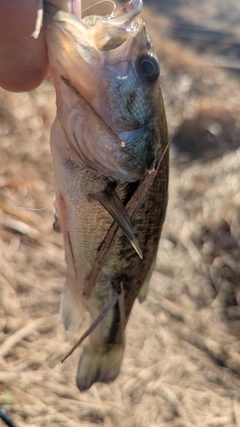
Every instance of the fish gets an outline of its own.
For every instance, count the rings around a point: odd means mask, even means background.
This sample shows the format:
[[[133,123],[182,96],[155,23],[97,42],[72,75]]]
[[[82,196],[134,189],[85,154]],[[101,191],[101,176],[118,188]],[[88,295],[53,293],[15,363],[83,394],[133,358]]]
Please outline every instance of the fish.
[[[120,372],[125,346],[125,330],[135,299],[143,302],[146,297],[150,279],[155,263],[161,231],[166,213],[168,194],[168,138],[166,118],[160,84],[160,67],[150,35],[141,16],[142,0],[131,0],[118,10],[107,16],[90,15],[82,19],[73,14],[59,9],[45,2],[44,29],[50,67],[50,73],[56,92],[57,114],[51,130],[50,140],[55,181],[56,227],[63,235],[67,272],[61,300],[61,317],[67,331],[78,328],[85,312],[89,312],[92,322],[101,319],[90,332],[87,343],[83,348],[78,367],[76,383],[80,391],[88,390],[94,382],[108,383],[114,381]]]

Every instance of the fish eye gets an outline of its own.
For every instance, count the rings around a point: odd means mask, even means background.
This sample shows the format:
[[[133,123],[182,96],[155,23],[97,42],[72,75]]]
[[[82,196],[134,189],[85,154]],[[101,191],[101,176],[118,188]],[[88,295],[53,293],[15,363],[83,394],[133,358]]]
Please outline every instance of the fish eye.
[[[153,83],[158,79],[160,72],[160,68],[157,60],[153,57],[149,55],[142,55],[138,58],[137,63],[137,67],[138,71],[143,78],[149,83]]]

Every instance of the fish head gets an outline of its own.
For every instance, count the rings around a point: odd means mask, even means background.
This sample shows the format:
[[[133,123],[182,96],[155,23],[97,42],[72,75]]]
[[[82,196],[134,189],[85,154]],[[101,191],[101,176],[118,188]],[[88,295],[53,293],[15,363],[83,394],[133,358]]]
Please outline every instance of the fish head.
[[[153,169],[156,163],[161,144],[161,130],[159,125],[160,93],[159,79],[160,69],[150,36],[140,15],[142,7],[142,0],[132,0],[116,13],[104,17],[98,16],[89,16],[81,20],[72,14],[60,10],[50,5],[46,6],[45,33],[48,47],[51,75],[56,88],[58,117],[65,131],[69,145],[72,147],[80,162],[97,173],[121,182],[132,182],[141,178],[146,171]],[[77,90],[74,95],[70,88],[60,79],[62,75]],[[78,91],[81,98],[76,95]]]

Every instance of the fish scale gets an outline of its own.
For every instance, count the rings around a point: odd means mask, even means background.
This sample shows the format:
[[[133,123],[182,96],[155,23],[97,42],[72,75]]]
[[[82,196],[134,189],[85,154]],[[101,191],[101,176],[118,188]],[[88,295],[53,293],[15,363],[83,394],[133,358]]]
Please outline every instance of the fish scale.
[[[136,80],[134,71],[130,71],[127,78],[118,79],[111,84],[109,88],[111,104],[111,108],[116,111],[116,117],[122,119],[124,123],[141,125],[145,123],[147,118],[150,116],[151,112],[150,105],[146,101],[146,97],[144,92],[141,87],[138,87],[138,83]],[[120,97],[121,93],[124,93],[125,96]]]

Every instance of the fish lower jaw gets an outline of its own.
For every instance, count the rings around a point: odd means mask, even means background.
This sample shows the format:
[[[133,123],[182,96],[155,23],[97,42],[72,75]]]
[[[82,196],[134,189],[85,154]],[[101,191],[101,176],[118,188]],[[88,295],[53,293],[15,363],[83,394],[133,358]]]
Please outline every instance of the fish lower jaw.
[[[84,347],[81,355],[78,367],[76,383],[80,391],[84,391],[89,389],[93,383],[98,382],[109,383],[115,380],[120,372],[121,364],[123,356],[124,350],[124,343],[112,345],[110,349],[103,347],[93,349],[88,345]]]

